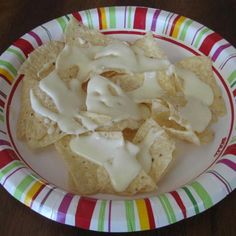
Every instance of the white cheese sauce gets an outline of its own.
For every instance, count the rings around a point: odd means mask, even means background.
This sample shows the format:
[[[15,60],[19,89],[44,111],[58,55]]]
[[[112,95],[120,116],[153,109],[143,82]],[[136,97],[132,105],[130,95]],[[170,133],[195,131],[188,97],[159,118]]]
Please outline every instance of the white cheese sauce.
[[[30,94],[31,105],[34,111],[39,114],[46,118],[52,120],[58,124],[60,130],[68,134],[79,134],[84,132],[88,130],[94,130],[97,126],[92,120],[83,116],[79,114],[82,103],[81,95],[78,91],[79,84],[75,80],[71,80],[70,86],[74,89],[69,89],[65,83],[60,79],[55,70],[46,77],[39,82],[39,86],[41,90],[45,92],[53,101],[58,111],[58,113],[53,112],[49,109],[43,106],[35,95],[31,89]]]
[[[60,113],[64,113],[68,115],[69,116],[73,116],[79,112],[80,108],[80,99],[78,94],[74,91],[67,88],[66,84],[61,80],[55,70],[46,77],[39,82],[39,88],[43,91],[50,97],[51,97],[55,105]]]
[[[119,136],[115,138],[108,138],[102,135],[97,132],[92,132],[94,133],[88,135],[78,136],[74,138],[70,141],[70,146],[72,151],[81,156],[99,165],[104,166],[108,173],[111,179],[114,189],[118,192],[124,191],[141,170],[141,166],[137,160],[136,156],[139,151],[139,147],[135,145],[130,142],[124,140],[122,132],[113,132],[114,135]]]
[[[36,96],[34,94],[32,90],[30,90],[30,97],[32,109],[38,114],[51,120],[57,123],[61,131],[62,131],[68,134],[79,134],[83,133],[87,131],[81,124],[70,116],[66,116],[65,114],[57,113],[53,112],[49,109],[43,106]]]
[[[185,119],[189,121],[193,130],[199,132],[203,132],[210,122],[212,118],[212,114],[209,108],[199,100],[193,97],[188,97],[186,106],[183,107],[179,109],[180,115]]]
[[[115,42],[117,43],[110,44],[104,47],[102,46],[87,45],[87,47],[78,47],[69,45],[65,45],[64,49],[62,51],[59,55],[56,61],[56,68],[62,70],[66,69],[74,65],[79,65],[79,77],[82,81],[86,79],[91,72],[96,73],[100,73],[106,69],[116,69],[123,70],[127,72],[138,72],[153,71],[161,69],[166,69],[171,63],[166,59],[160,59],[147,57],[143,55],[135,53],[130,46],[124,43],[119,43]]]
[[[179,110],[180,114],[184,119],[188,120],[191,125],[192,129],[197,132],[203,132],[209,124],[212,118],[212,114],[209,106],[213,103],[214,99],[214,95],[212,90],[210,86],[199,79],[196,74],[188,70],[179,67],[175,67],[175,71],[177,75],[184,80],[183,86],[183,90],[187,103],[184,107],[180,107]]]
[[[86,105],[88,111],[106,115],[111,116],[114,121],[118,121],[130,118],[137,120],[142,118],[140,107],[116,84],[110,81],[104,77],[96,75],[92,77],[88,83],[87,92]]]
[[[213,103],[214,97],[214,96],[213,92],[210,86],[199,79],[196,74],[190,71],[179,67],[175,67],[176,74],[181,78],[184,80],[184,91],[183,91],[186,97],[193,97],[199,100],[204,104],[209,106]]]
[[[136,102],[142,102],[148,99],[153,99],[162,96],[164,92],[162,88],[160,86],[156,77],[157,77],[156,72],[152,71],[154,72],[145,72],[144,74],[144,78],[143,85],[137,89],[134,90],[129,92],[128,95]]]

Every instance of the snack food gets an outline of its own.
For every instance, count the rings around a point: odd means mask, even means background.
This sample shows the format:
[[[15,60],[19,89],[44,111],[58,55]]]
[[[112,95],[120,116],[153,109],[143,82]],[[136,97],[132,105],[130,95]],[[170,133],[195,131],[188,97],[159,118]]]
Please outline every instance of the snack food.
[[[209,142],[210,124],[220,116],[225,114],[224,102],[213,76],[209,59],[205,57],[188,58],[173,66],[150,33],[131,44],[107,37],[97,31],[88,29],[72,19],[67,28],[64,42],[52,42],[34,51],[25,62],[19,73],[24,74],[22,97],[22,105],[17,128],[18,137],[25,140],[31,148],[42,148],[53,144],[64,159],[68,166],[73,191],[80,194],[107,193],[113,193],[123,195],[133,195],[138,193],[154,191],[158,182],[174,160],[175,139],[181,139],[195,144],[200,145],[202,140]],[[199,111],[203,114],[204,119],[198,116]]]

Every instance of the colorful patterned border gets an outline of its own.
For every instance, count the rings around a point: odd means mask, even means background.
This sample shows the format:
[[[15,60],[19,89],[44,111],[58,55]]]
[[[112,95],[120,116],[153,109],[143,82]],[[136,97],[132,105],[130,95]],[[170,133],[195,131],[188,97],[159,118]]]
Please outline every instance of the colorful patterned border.
[[[42,180],[21,161],[16,153],[9,136],[7,126],[7,120],[9,108],[9,95],[13,86],[21,78],[17,78],[17,70],[31,51],[35,48],[51,40],[60,40],[71,15],[58,18],[36,28],[19,39],[0,56],[0,81],[1,85],[0,94],[0,182],[8,192],[20,201],[42,215],[58,222],[92,230],[110,232],[121,232],[145,230],[162,227],[197,214],[207,209],[217,203],[236,188],[236,162],[235,158],[236,150],[236,132],[234,126],[229,144],[224,143],[221,149],[222,156],[218,155],[217,162],[208,170],[202,174],[191,183],[171,192],[157,196],[143,199],[131,200],[108,200],[94,199],[78,196],[64,191]],[[230,101],[233,96],[234,104],[232,108],[234,113],[236,90],[236,49],[219,35],[208,28],[188,18],[172,13],[161,10],[142,7],[129,7],[110,7],[94,9],[72,13],[76,18],[91,28],[96,28],[106,31],[118,30],[132,33],[152,31],[159,37],[163,37],[187,48],[193,48],[197,51],[212,58],[216,72],[224,78],[231,92]]]

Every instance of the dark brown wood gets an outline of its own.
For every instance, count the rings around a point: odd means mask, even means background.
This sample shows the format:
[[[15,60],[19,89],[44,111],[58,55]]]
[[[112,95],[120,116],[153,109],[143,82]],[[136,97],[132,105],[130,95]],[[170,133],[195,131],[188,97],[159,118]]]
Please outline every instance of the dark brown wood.
[[[200,0],[196,1],[184,0],[144,0],[140,1],[96,0],[83,1],[75,0],[49,0],[34,1],[30,0],[7,0],[9,1],[0,0],[0,54],[16,39],[33,28],[51,19],[75,11],[102,6],[119,5],[140,5],[168,10],[191,18],[211,28],[220,34],[236,47],[236,29],[235,24],[236,4],[236,0]],[[104,235],[106,234],[87,231],[59,224],[42,217],[14,199],[0,186],[0,236],[31,235],[37,236],[40,235],[48,236],[73,235]],[[236,217],[236,193],[235,191],[221,202],[205,212],[199,215],[161,229],[151,231],[135,233],[136,235],[145,236],[163,236],[167,235],[184,236],[193,236],[198,235],[205,236],[220,236],[225,235],[230,236],[236,235],[236,225],[235,221]]]

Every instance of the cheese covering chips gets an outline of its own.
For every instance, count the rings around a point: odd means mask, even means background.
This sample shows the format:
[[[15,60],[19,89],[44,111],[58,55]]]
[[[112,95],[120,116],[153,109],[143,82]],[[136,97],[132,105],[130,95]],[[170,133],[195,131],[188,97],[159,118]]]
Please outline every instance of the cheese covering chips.
[[[51,42],[40,47],[32,52],[19,71],[24,77],[21,98],[21,106],[17,129],[18,138],[24,140],[32,149],[39,149],[53,144],[68,166],[69,185],[72,192],[84,195],[99,193],[104,193],[124,195],[133,195],[156,190],[159,181],[174,162],[175,140],[180,139],[198,145],[208,143],[214,138],[214,133],[209,126],[219,118],[226,113],[225,105],[219,88],[213,76],[210,59],[203,56],[187,58],[173,65],[150,32],[132,43],[114,39],[104,35],[98,31],[89,29],[72,18],[66,29],[63,42]],[[203,119],[196,112],[203,112]]]

